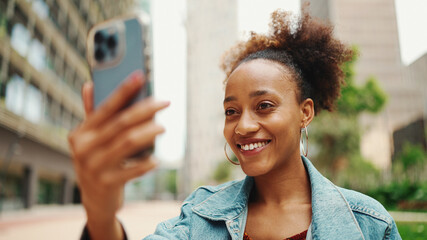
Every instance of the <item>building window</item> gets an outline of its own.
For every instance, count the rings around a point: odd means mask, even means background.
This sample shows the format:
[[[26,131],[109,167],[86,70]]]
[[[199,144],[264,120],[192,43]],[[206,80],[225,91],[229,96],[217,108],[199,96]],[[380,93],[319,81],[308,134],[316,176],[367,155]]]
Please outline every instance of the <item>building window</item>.
[[[27,60],[34,68],[40,72],[42,72],[45,68],[47,64],[46,50],[43,44],[37,39],[33,39],[30,44],[29,49],[28,56]]]
[[[13,26],[11,34],[11,45],[15,50],[17,52],[22,56],[25,57],[28,51],[31,40],[31,35],[29,31],[22,24],[18,23]]]
[[[9,210],[22,209],[24,205],[23,198],[23,183],[22,185],[23,180],[22,175],[18,175],[14,173],[6,173],[6,174],[3,178],[4,182],[2,188],[3,186],[2,192],[0,196],[0,201],[2,210]]]
[[[49,8],[47,4],[46,4],[44,0],[32,0],[32,8],[35,13],[39,16],[39,18],[43,19],[47,19],[49,16]]]
[[[5,103],[7,109],[12,112],[18,115],[22,116],[28,120],[34,123],[39,123],[41,119],[42,115],[42,94],[36,86],[29,84],[28,87],[25,81],[18,74],[14,74],[8,82],[6,86]]]
[[[61,198],[61,185],[59,181],[50,180],[41,178],[39,180],[38,199],[38,203],[41,204],[47,204],[58,203],[59,205]]]
[[[44,122],[48,124],[49,125],[54,125],[53,111],[53,100],[51,96],[47,95],[46,94],[44,105],[45,103],[44,110]]]

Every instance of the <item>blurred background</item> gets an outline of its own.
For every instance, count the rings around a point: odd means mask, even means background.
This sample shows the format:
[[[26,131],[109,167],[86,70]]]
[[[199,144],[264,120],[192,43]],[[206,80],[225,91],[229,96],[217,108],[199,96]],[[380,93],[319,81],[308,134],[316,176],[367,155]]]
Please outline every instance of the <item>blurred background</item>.
[[[224,73],[219,69],[221,55],[238,41],[246,38],[250,31],[267,33],[270,13],[279,8],[299,14],[302,2],[295,0],[79,0],[0,0],[0,239],[21,239],[19,233],[31,232],[27,227],[43,223],[53,226],[54,222],[72,226],[74,236],[78,235],[84,219],[66,137],[69,131],[78,125],[84,117],[80,92],[83,83],[91,79],[86,57],[86,35],[91,26],[106,19],[127,13],[145,14],[150,17],[148,51],[153,52],[152,64],[155,97],[172,101],[171,107],[157,116],[158,121],[166,126],[167,132],[157,139],[155,155],[161,163],[158,169],[127,184],[125,193],[127,204],[123,212],[123,219],[140,219],[126,214],[161,209],[167,210],[154,212],[147,232],[153,231],[156,222],[179,213],[179,202],[199,185],[214,184],[243,177],[241,170],[226,161],[223,150],[225,141],[222,132],[224,117],[222,106]],[[346,74],[346,85],[338,102],[336,112],[319,114],[309,128],[309,157],[319,169],[336,184],[363,192],[377,199],[393,213],[404,239],[427,239],[427,129],[427,16],[427,2],[422,0],[312,0],[309,10],[313,16],[331,22],[339,39],[352,46],[355,52],[354,60],[342,67]],[[130,232],[131,236],[143,236],[146,232]]]

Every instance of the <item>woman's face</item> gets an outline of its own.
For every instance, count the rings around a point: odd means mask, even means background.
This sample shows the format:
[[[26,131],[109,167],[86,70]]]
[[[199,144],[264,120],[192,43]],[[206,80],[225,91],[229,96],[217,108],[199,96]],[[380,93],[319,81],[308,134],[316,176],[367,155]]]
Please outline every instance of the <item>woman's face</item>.
[[[235,69],[228,79],[225,92],[224,107],[226,117],[224,129],[224,136],[239,160],[243,171],[250,176],[260,176],[275,170],[281,169],[289,163],[288,159],[300,158],[300,130],[304,125],[307,118],[307,100],[300,104],[297,97],[298,91],[296,83],[288,69],[276,62],[258,59],[243,63]]]

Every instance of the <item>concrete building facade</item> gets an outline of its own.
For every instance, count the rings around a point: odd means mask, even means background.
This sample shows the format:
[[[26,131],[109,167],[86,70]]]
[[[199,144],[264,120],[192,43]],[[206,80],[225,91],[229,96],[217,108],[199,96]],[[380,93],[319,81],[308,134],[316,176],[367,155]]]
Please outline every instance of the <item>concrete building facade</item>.
[[[183,193],[188,194],[196,185],[205,184],[211,178],[214,170],[219,162],[225,159],[223,150],[225,142],[223,135],[224,113],[222,103],[224,93],[223,82],[225,75],[219,68],[220,61],[222,54],[232,46],[238,40],[237,11],[237,0],[220,0],[216,1],[206,0],[187,0],[187,17],[186,21],[187,39],[187,138],[186,151],[182,174]]]
[[[360,120],[364,130],[361,142],[361,150],[363,155],[379,167],[384,169],[390,166],[392,156],[394,152],[393,145],[393,132],[397,129],[416,119],[420,112],[419,92],[408,82],[404,76],[403,66],[401,61],[395,5],[394,1],[384,0],[312,0],[310,4],[310,12],[316,17],[329,21],[335,26],[334,30],[338,38],[350,45],[358,46],[360,53],[355,69],[357,83],[362,84],[371,76],[378,80],[381,88],[388,94],[388,101],[386,107],[380,114],[373,116],[367,114],[362,116]]]
[[[68,131],[77,125],[84,117],[80,93],[82,84],[91,78],[85,59],[86,35],[90,27],[97,22],[122,13],[134,4],[132,0],[119,1],[101,0],[1,0],[0,5],[0,160],[1,196],[0,201],[2,209],[29,208],[35,204],[56,203],[70,203],[79,201],[72,164],[66,138]]]
[[[407,85],[411,86],[415,93],[415,97],[417,101],[414,106],[410,106],[415,110],[411,115],[412,115],[414,119],[427,119],[427,53],[422,56],[404,68],[404,78]]]
[[[427,133],[426,129],[427,123],[427,53],[426,53],[404,68],[404,75],[405,83],[412,88],[413,95],[411,96],[412,102],[407,105],[408,110],[406,114],[410,115],[411,121],[407,124],[400,127],[394,134],[394,142],[395,150],[397,151],[401,150],[406,141],[413,144],[422,146],[427,151]]]

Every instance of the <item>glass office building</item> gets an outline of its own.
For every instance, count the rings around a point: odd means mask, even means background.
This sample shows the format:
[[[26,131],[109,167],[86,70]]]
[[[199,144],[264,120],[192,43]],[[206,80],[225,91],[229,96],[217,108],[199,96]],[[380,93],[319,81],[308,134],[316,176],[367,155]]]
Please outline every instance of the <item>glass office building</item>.
[[[78,125],[84,116],[80,94],[82,84],[90,79],[90,73],[85,59],[86,43],[86,34],[92,25],[105,19],[127,12],[134,4],[134,0],[0,0],[0,203],[1,210],[27,208],[35,204],[79,202],[79,198],[66,137],[70,129]]]

